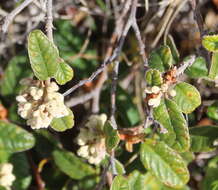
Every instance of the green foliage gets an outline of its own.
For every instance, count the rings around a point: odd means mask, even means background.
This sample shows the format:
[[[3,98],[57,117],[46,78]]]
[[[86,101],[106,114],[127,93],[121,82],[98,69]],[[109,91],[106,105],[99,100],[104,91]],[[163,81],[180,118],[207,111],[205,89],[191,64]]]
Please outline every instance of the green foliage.
[[[156,50],[155,50],[152,52],[151,53],[148,61],[149,65],[151,68],[156,69],[162,72],[167,70],[171,67],[173,63],[173,59],[171,51],[169,47],[167,46],[161,46],[161,47]]]
[[[190,128],[191,142],[191,151],[196,152],[204,152],[212,150],[214,147],[214,145],[213,144],[216,139],[218,139],[218,135],[217,130],[218,132],[218,127],[216,126],[204,126],[200,127],[194,127]]]
[[[119,140],[118,131],[114,129],[111,122],[109,121],[107,121],[104,126],[104,132],[106,137],[105,142],[107,150],[109,153],[114,149],[116,148],[119,142]]]
[[[181,108],[182,112],[187,114],[193,112],[201,103],[201,98],[200,94],[197,89],[193,86],[189,84],[184,82],[177,83],[174,89],[176,90],[176,95],[173,99],[180,108]]]
[[[209,189],[213,190],[217,190],[218,173],[217,166],[218,168],[218,158],[216,155],[216,157],[209,161],[209,162],[206,168],[206,174],[202,182],[202,190],[209,190]]]
[[[15,173],[16,179],[13,184],[13,188],[17,190],[24,190],[28,189],[29,186],[31,182],[31,178],[32,179],[30,170],[27,158],[25,154],[26,153],[19,153],[12,155],[12,157],[10,159],[11,164],[12,163],[14,167],[13,171],[14,175]]]
[[[55,78],[58,83],[58,84],[62,85],[69,81],[73,78],[73,71],[71,67],[62,60],[58,63],[58,68],[56,73],[54,77],[55,77]]]
[[[10,60],[5,70],[3,79],[0,84],[0,89],[1,95],[6,96],[14,96],[18,93],[21,88],[21,85],[19,85],[19,81],[23,78],[30,76],[31,76],[31,71],[27,63],[27,57],[25,56],[16,56]]]
[[[188,182],[189,178],[189,173],[185,163],[180,155],[175,151],[169,147],[163,142],[159,142],[154,140],[148,139],[147,139],[145,143],[141,144],[141,148],[140,153],[141,160],[146,169],[147,169],[153,174],[163,183],[168,186],[176,188],[180,188],[182,187]]]
[[[34,146],[35,142],[35,141],[34,137],[30,133],[19,127],[11,123],[10,123],[3,121],[0,120],[0,150],[5,150],[9,152],[19,152],[24,151],[30,149]]]
[[[93,48],[93,44],[97,43],[96,42],[96,40],[92,45],[92,41],[90,41],[89,45],[84,53],[85,56],[81,57],[77,56],[80,51],[81,50],[83,45],[86,38],[86,36],[78,32],[77,27],[73,26],[71,22],[68,20],[59,20],[55,22],[55,28],[57,29],[54,34],[54,39],[60,52],[60,56],[64,59],[64,61],[70,64],[73,68],[75,72],[75,76],[79,79],[83,79],[84,77],[88,77],[96,68],[98,63],[97,58],[97,54],[96,49]],[[76,74],[79,73],[78,75]]]
[[[186,74],[191,78],[195,78],[206,77],[208,74],[207,64],[205,59],[202,57],[197,57],[192,65],[186,69],[185,74]]]
[[[41,80],[45,80],[51,77],[54,77],[56,73],[58,68],[59,58],[58,51],[57,49],[51,41],[39,30],[34,30],[29,34],[28,41],[28,50],[31,66],[36,77]]]
[[[209,51],[214,52],[218,52],[218,35],[205,35],[202,40],[202,45]]]
[[[73,179],[79,180],[84,178],[85,177],[96,174],[95,173],[95,170],[89,165],[85,163],[79,158],[73,154],[73,153],[62,150],[55,150],[53,153],[53,155],[55,163],[59,169]]]
[[[163,83],[163,79],[160,72],[158,70],[154,69],[149,69],[146,73],[145,77],[146,81],[149,86],[159,86]]]
[[[213,53],[212,57],[211,64],[209,72],[209,78],[214,79],[217,77],[218,73],[218,53]]]
[[[115,177],[111,186],[110,190],[130,190],[129,183],[128,185],[128,180],[122,176],[120,175],[119,175]]]
[[[183,115],[180,109],[176,104],[176,103],[171,100],[167,99],[163,100],[162,100],[160,105],[156,108],[154,108],[153,113],[155,120],[159,122],[167,131],[167,133],[165,134],[160,134],[161,139],[165,141],[169,146],[181,152],[183,152],[189,149],[190,144],[190,140],[189,136],[188,127]]]
[[[73,112],[69,109],[68,108],[69,112],[69,115],[68,115],[64,117],[58,118],[54,118],[51,123],[51,126],[55,131],[62,132],[68,129],[71,129],[74,125],[74,117]]]
[[[118,85],[117,90],[116,100],[117,108],[117,114],[119,122],[120,120],[120,125],[124,127],[134,126],[140,122],[140,118],[138,110],[135,104],[134,104],[132,96],[127,91],[123,89]],[[106,95],[106,93],[102,95],[102,102],[107,102],[109,98],[109,94],[107,93]],[[108,90],[107,92],[109,92]]]
[[[207,108],[207,113],[208,117],[212,119],[217,121],[218,119],[218,102],[217,101],[215,102],[210,106]]]
[[[166,45],[167,43],[168,47],[170,47],[172,54],[173,58],[177,64],[178,60],[179,61],[180,56],[177,48],[174,41],[173,37],[170,35],[168,35],[167,38]]]
[[[136,170],[129,175],[128,180],[130,185],[130,189],[133,190],[174,190],[176,189],[167,186],[162,183],[155,177],[149,172],[145,173],[147,174],[142,174]],[[175,188],[178,190],[188,190],[190,189],[186,186],[183,187],[178,189],[179,188]]]

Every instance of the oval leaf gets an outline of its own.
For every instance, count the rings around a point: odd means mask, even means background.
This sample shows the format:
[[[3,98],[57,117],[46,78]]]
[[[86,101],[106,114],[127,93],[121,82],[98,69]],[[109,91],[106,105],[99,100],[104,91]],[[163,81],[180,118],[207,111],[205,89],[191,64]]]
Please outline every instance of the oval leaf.
[[[196,58],[193,64],[185,70],[185,75],[186,73],[189,77],[193,78],[206,77],[208,74],[207,64],[205,59],[203,57],[199,57],[197,58]]]
[[[28,52],[32,69],[33,69],[35,76],[40,80],[45,80],[49,78],[49,77],[53,77],[57,71],[58,67],[58,63],[59,57],[57,48],[54,45],[40,30],[34,30],[29,34],[28,41]]]
[[[168,186],[176,188],[180,188],[182,187],[188,182],[189,178],[189,173],[185,163],[179,154],[175,151],[169,147],[163,142],[159,142],[149,139],[146,142],[141,145],[140,153],[140,157],[142,162],[146,169],[148,169],[153,174],[163,183]]]
[[[218,75],[218,53],[213,53],[212,57],[211,64],[209,72],[209,78],[213,79],[217,79],[216,78]]]
[[[73,70],[68,64],[63,61],[58,64],[58,69],[55,75],[55,78],[58,84],[63,85],[72,79],[74,74],[73,75]]]
[[[105,140],[107,151],[110,152],[115,148],[116,148],[119,143],[119,140],[118,131],[113,128],[111,123],[109,122],[111,121],[107,121],[104,126],[104,131],[106,139]]]
[[[214,140],[218,139],[218,127],[216,126],[202,126],[200,127],[192,127],[190,128],[191,142],[191,151],[196,152],[202,152],[211,151],[214,147],[215,146],[213,144]]]
[[[153,110],[154,119],[159,122],[159,124],[163,126],[168,132],[164,134],[160,134],[161,139],[165,141],[169,146],[181,152],[183,152],[189,149],[190,145],[190,138],[187,124],[185,119],[180,109],[176,104],[176,103],[171,100],[167,99],[163,100],[162,99],[160,106],[159,106]]]
[[[187,83],[183,82],[181,82],[176,85],[174,89],[176,90],[176,96],[173,98],[177,105],[181,108],[182,112],[187,114],[193,112],[201,103],[201,98],[200,94],[197,89],[193,86]]]
[[[130,190],[129,183],[128,185],[128,180],[122,176],[120,175],[119,175],[115,177],[111,186],[110,190]]]
[[[83,161],[73,154],[73,153],[62,150],[57,150],[53,152],[53,155],[55,163],[61,171],[68,175],[69,176],[73,179],[79,180],[87,176],[93,175],[95,172],[95,170],[89,165],[83,162]]]
[[[68,108],[69,112],[69,115],[68,115],[64,117],[58,118],[54,118],[51,123],[51,126],[55,131],[62,132],[73,127],[74,125],[74,117],[73,112],[69,109]]]
[[[209,51],[214,52],[218,52],[218,35],[205,35],[207,36],[203,36],[202,43],[203,46]]]
[[[215,102],[207,108],[207,116],[212,119],[218,121],[218,101]]]
[[[7,96],[11,95],[18,94],[19,90],[20,90],[21,86],[19,83],[19,81],[23,78],[31,76],[32,73],[30,67],[28,67],[27,62],[27,57],[23,56],[16,56],[8,63],[7,67],[4,72],[3,79],[1,83],[1,93],[3,96]]]
[[[160,72],[158,70],[154,69],[149,69],[146,73],[145,77],[146,79],[147,84],[150,86],[159,86],[163,83],[163,79]]]
[[[6,150],[10,152],[19,152],[27,150],[33,147],[35,143],[35,141],[34,137],[30,133],[19,127],[13,124],[5,122],[6,121],[0,121],[0,150]]]
[[[148,63],[150,67],[158,70],[162,72],[163,72],[167,70],[171,67],[173,63],[173,59],[171,51],[169,47],[167,46],[162,46],[156,50],[152,52],[151,53],[149,58]]]

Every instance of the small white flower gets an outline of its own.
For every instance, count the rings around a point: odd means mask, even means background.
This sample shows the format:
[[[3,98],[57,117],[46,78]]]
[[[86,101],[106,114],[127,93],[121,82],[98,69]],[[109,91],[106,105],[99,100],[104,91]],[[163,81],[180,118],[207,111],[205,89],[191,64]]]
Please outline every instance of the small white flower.
[[[153,86],[151,89],[152,93],[157,94],[159,93],[161,89],[157,86]]]
[[[6,189],[10,189],[11,185],[12,187],[13,182],[15,179],[15,177],[12,172],[13,168],[13,165],[9,163],[3,163],[5,164],[1,164],[0,167],[0,186],[2,186],[6,188]]]
[[[176,91],[173,89],[169,91],[168,94],[172,97],[176,96]]]
[[[162,84],[161,87],[162,92],[165,92],[163,93],[167,92],[169,87],[168,88],[168,84]]]
[[[51,82],[51,83],[46,85],[39,81],[37,80],[27,79],[22,81],[23,84],[27,84],[28,86],[22,93],[21,95],[17,96],[18,106],[18,114],[23,118],[27,119],[27,124],[31,126],[31,128],[36,129],[43,128],[47,128],[50,124],[53,119],[54,118],[58,118],[66,116],[70,113],[69,112],[67,108],[64,104],[64,99],[63,95],[57,92],[59,88],[57,84],[55,82]]]
[[[23,96],[20,95],[16,97],[16,100],[19,102],[23,102],[21,103],[27,102],[26,98]]]
[[[107,117],[104,113],[100,115],[91,115],[88,121],[85,125],[85,127],[80,129],[80,132],[76,140],[78,144],[80,147],[77,152],[78,155],[87,159],[89,163],[98,165],[105,157],[106,153],[105,138],[103,134],[103,128],[105,123],[107,119]]]
[[[159,94],[157,97],[149,99],[148,101],[148,105],[154,107],[158,107],[159,106],[161,101],[161,96],[163,95]]]

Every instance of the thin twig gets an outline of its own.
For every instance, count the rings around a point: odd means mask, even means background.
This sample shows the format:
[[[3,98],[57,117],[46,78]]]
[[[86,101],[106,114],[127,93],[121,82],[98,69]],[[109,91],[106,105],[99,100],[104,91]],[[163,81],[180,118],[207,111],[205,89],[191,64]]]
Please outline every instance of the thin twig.
[[[4,36],[7,32],[8,28],[10,24],[14,19],[16,15],[20,13],[21,11],[31,3],[35,0],[26,0],[22,3],[11,12],[5,17],[4,22],[1,29]]]
[[[104,83],[107,79],[107,72],[108,71],[104,70],[101,75],[100,78],[97,83],[95,90],[93,94],[92,110],[92,113],[98,113],[100,109],[99,102],[100,104],[100,96],[102,87]]]
[[[50,41],[53,42],[53,18],[52,14],[53,0],[48,0],[47,3],[47,14],[46,27],[47,35]]]
[[[103,171],[101,176],[100,181],[97,185],[95,189],[96,190],[100,190],[104,187],[106,180],[105,181],[107,173],[107,172],[110,166],[110,162],[108,165],[108,166],[105,167]]]
[[[38,168],[34,162],[32,158],[32,156],[30,152],[27,152],[28,161],[29,161],[33,174],[34,177],[37,185],[37,190],[44,190],[45,186],[45,184],[41,177],[39,172],[38,169]]]
[[[114,67],[112,74],[112,78],[111,91],[111,114],[110,119],[113,125],[114,129],[117,129],[117,126],[115,118],[116,106],[116,93],[117,85],[118,75],[119,67],[119,63],[120,62],[116,61],[115,60]]]

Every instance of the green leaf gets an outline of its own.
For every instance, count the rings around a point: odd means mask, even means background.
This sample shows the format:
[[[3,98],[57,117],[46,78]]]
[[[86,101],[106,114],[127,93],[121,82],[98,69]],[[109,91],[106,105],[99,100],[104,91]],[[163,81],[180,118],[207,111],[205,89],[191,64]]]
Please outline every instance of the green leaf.
[[[47,38],[45,34],[44,34],[39,30],[34,30],[29,34],[28,41],[28,52],[30,60],[31,66],[36,77],[40,80],[45,80],[49,78],[50,77],[54,77],[58,69],[59,58],[58,51],[54,44]]]
[[[73,69],[66,63],[62,60],[58,65],[58,69],[55,75],[55,78],[58,84],[63,85],[72,79],[74,74],[73,71]]]
[[[214,120],[218,120],[218,101],[215,102],[210,106],[207,108],[207,113],[208,117]]]
[[[190,140],[188,128],[186,121],[180,109],[176,104],[176,103],[171,100],[167,99],[163,100],[162,100],[160,105],[153,110],[154,119],[160,123],[168,132],[164,134],[160,134],[161,139],[165,141],[169,146],[181,152],[183,152],[189,149],[190,145]]]
[[[130,190],[129,183],[128,185],[128,180],[122,176],[120,175],[119,175],[115,177],[111,186],[110,190]]]
[[[218,35],[205,35],[207,36],[203,36],[202,43],[203,46],[209,51],[214,52],[218,52]]]
[[[30,149],[34,146],[35,142],[35,141],[34,137],[30,133],[19,127],[15,125],[4,121],[0,121],[0,150],[6,150],[9,152],[19,152],[24,151]]]
[[[79,180],[85,177],[95,174],[95,170],[89,165],[85,163],[79,158],[72,153],[67,151],[61,150],[57,150],[53,152],[53,155],[55,163],[62,172],[63,172],[73,179]]]
[[[195,158],[195,156],[193,152],[188,151],[186,152],[180,153],[181,156],[187,164],[188,164],[194,160]]]
[[[51,126],[55,131],[62,132],[73,127],[74,125],[74,117],[73,112],[69,109],[68,108],[69,112],[69,115],[68,115],[64,117],[58,118],[54,118],[51,123]]]
[[[182,187],[188,182],[189,178],[189,173],[186,164],[179,154],[175,151],[169,147],[163,142],[160,142],[149,139],[147,139],[145,143],[141,144],[140,155],[141,160],[145,168],[147,169],[153,174],[163,183],[168,186],[176,188],[180,188]]]
[[[0,156],[1,154],[0,159],[0,164],[3,163],[8,162],[10,155],[12,154],[10,153],[6,150],[0,150]]]
[[[208,74],[207,64],[205,59],[202,57],[197,57],[192,65],[185,70],[185,75],[186,73],[189,77],[193,78],[206,77]]]
[[[115,160],[115,165],[116,171],[118,174],[119,175],[125,174],[126,172],[124,166],[121,162],[116,159]]]
[[[214,79],[218,76],[218,53],[213,53],[212,56],[211,64],[209,72],[209,78]]]
[[[190,128],[191,142],[191,151],[196,152],[203,152],[210,151],[214,148],[213,144],[214,140],[218,139],[218,127],[216,126],[202,126],[198,127],[192,127]]]
[[[158,70],[154,69],[149,69],[146,73],[145,77],[146,79],[147,84],[150,86],[159,86],[163,83],[163,79],[160,72]]]
[[[201,185],[202,189],[203,190],[217,190],[218,174],[218,169],[217,171],[218,163],[218,158],[216,155],[216,157],[210,160],[206,169],[206,174],[203,180]]]
[[[19,83],[19,81],[23,78],[31,76],[31,71],[27,64],[27,57],[23,56],[17,56],[12,59],[9,62],[4,72],[3,78],[1,82],[0,90],[2,95],[5,96],[13,95],[18,94],[19,90],[20,90],[21,86]]]
[[[166,44],[170,47],[172,54],[173,57],[176,63],[180,60],[179,59],[180,56],[174,41],[173,37],[170,35],[168,35],[167,38]]]
[[[158,70],[162,72],[163,72],[167,70],[171,67],[173,63],[173,59],[171,51],[169,47],[167,46],[162,46],[156,50],[152,52],[151,53],[149,58],[148,63],[150,67]]]
[[[140,173],[139,171],[135,170],[128,176],[128,179],[130,187],[131,190],[176,190],[173,188],[168,187],[162,183],[154,176],[149,172],[148,172],[145,174]],[[183,187],[178,189],[178,188],[175,189],[179,190],[191,190],[186,186]]]
[[[113,128],[111,122],[109,121],[107,121],[104,126],[104,131],[106,139],[105,140],[106,147],[108,152],[110,152],[114,149],[116,148],[119,143],[119,140],[118,131]]]
[[[13,183],[13,188],[17,190],[26,190],[29,186],[31,182],[31,178],[32,179],[30,170],[28,161],[26,156],[25,153],[19,153],[17,154],[13,154],[11,158],[10,157],[10,162],[13,164],[14,168],[13,167],[13,172],[16,177],[16,179]]]
[[[201,103],[201,98],[200,94],[197,89],[193,86],[189,84],[184,82],[181,82],[177,84],[176,85],[174,89],[175,91],[176,89],[176,95],[173,99],[180,108],[181,108],[182,112],[187,114],[193,112]]]

